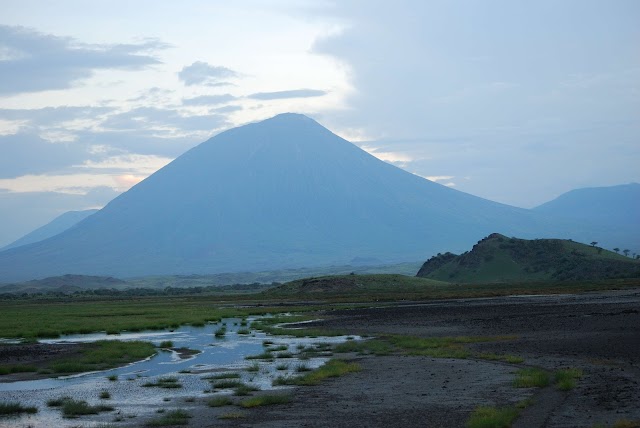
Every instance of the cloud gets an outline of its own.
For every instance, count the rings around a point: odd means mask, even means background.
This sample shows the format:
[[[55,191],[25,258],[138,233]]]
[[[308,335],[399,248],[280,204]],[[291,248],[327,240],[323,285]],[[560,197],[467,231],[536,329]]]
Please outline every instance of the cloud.
[[[226,80],[241,77],[238,72],[222,66],[213,66],[205,62],[197,61],[192,64],[184,67],[178,74],[179,79],[187,86],[197,85],[210,86],[222,86],[231,85],[231,83]]]
[[[0,247],[4,246],[50,221],[61,214],[71,210],[82,210],[92,208],[101,207],[121,193],[110,187],[99,187],[90,190],[85,194],[73,194],[53,192],[37,192],[17,193],[0,191],[0,213],[2,213],[2,222],[0,222]]]
[[[15,134],[17,135],[0,136],[0,178],[12,178],[27,174],[37,174],[62,169],[83,161],[90,155],[86,147],[75,144],[50,143],[37,136],[26,133]]]
[[[255,93],[247,96],[247,98],[261,100],[289,99],[294,98],[306,98],[323,96],[327,94],[327,92],[322,90],[308,89],[298,89],[294,90],[290,90],[271,92],[265,92]]]
[[[161,63],[152,53],[170,46],[154,38],[138,44],[83,44],[72,38],[41,33],[29,28],[13,26],[0,25],[0,50],[3,54],[0,63],[0,95],[12,95],[22,93],[71,88],[78,81],[92,76],[95,71],[109,69],[139,70]]]
[[[236,99],[236,97],[230,94],[221,94],[219,95],[204,95],[191,98],[187,98],[182,100],[182,105],[195,106],[199,106],[216,105],[223,104]]]
[[[168,134],[174,131],[212,131],[228,125],[225,116],[221,114],[191,115],[182,115],[174,109],[164,109],[153,107],[141,107],[109,116],[101,125],[106,129],[126,131],[135,131],[141,129],[149,130],[153,129],[159,131],[165,130]]]
[[[380,148],[364,145],[360,148],[381,160],[392,163],[397,163],[402,164],[416,160],[407,153],[386,151],[382,151]]]
[[[124,171],[149,175],[171,162],[172,158],[163,157],[152,155],[127,154],[112,156],[98,161],[88,160],[79,165],[73,166],[76,168],[91,170],[98,170],[106,172],[116,172],[120,173]]]
[[[42,129],[52,127],[58,127],[67,122],[78,120],[94,120],[105,114],[115,110],[110,107],[84,106],[62,106],[58,107],[48,107],[36,109],[0,109],[0,117],[6,120],[15,121],[20,121],[23,123],[22,128]]]

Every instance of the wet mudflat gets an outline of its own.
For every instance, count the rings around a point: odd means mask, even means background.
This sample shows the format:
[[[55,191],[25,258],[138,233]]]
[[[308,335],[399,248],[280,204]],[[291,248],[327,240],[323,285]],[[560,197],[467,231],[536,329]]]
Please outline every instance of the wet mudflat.
[[[466,299],[365,309],[331,311],[324,314],[325,320],[312,324],[324,328],[337,328],[358,334],[382,335],[389,334],[404,334],[422,337],[445,336],[515,336],[510,340],[490,341],[468,345],[475,352],[489,354],[509,354],[525,358],[520,364],[472,358],[456,359],[399,355],[377,356],[352,355],[347,357],[360,363],[363,371],[329,381],[319,386],[300,388],[291,404],[262,408],[244,413],[242,419],[219,421],[208,424],[198,419],[205,426],[253,426],[276,427],[288,426],[325,427],[463,427],[476,406],[511,406],[525,402],[513,427],[576,427],[613,426],[617,421],[640,421],[640,289],[575,295]],[[584,372],[574,388],[566,391],[559,390],[552,382],[546,387],[514,388],[515,371],[523,367],[538,367],[552,373],[565,368],[575,368]]]

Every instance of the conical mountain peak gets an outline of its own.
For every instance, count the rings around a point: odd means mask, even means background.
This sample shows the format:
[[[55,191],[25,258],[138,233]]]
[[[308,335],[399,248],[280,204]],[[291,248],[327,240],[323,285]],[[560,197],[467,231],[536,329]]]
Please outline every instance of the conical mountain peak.
[[[349,264],[353,259],[377,259],[384,263],[420,260],[428,253],[465,248],[502,224],[503,234],[528,237],[545,234],[548,225],[527,211],[491,202],[430,182],[377,159],[304,115],[287,113],[263,121],[228,130],[195,147],[111,202],[104,208],[75,227],[47,240],[0,253],[0,280],[11,281],[69,273],[115,276],[233,272]]]

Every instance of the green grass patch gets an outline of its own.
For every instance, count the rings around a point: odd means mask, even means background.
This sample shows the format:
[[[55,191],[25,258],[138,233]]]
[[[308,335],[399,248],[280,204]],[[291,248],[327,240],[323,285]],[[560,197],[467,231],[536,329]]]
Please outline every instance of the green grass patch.
[[[81,355],[73,360],[63,360],[51,364],[49,368],[55,372],[64,374],[103,370],[124,365],[132,362],[141,360],[150,357],[156,353],[155,347],[150,342],[136,341],[125,342],[121,341],[105,341],[96,342],[89,344],[81,351]]]
[[[167,341],[162,341],[159,345],[160,348],[172,348],[173,346],[173,342],[170,340],[165,340]]]
[[[38,372],[38,368],[34,366],[28,365],[18,364],[13,365],[4,365],[0,366],[0,376],[17,373]]]
[[[215,380],[232,379],[236,379],[240,378],[240,374],[238,373],[232,372],[228,372],[226,373],[222,373],[214,375],[207,376],[202,378],[204,380]]]
[[[494,408],[496,407],[486,407],[478,407],[474,410],[466,424],[466,428],[509,428],[518,415],[518,410],[512,407]]]
[[[217,389],[229,389],[238,387],[244,385],[244,383],[238,380],[228,379],[224,379],[226,380],[221,380],[216,382],[212,384],[213,387]]]
[[[188,425],[189,420],[192,416],[187,412],[181,409],[166,412],[162,417],[150,420],[146,424],[146,426],[169,426],[184,425]]]
[[[269,360],[273,360],[274,358],[273,354],[267,351],[266,351],[261,354],[253,355],[246,356],[245,359],[250,360],[254,359]]]
[[[177,378],[172,376],[168,377],[163,377],[159,378],[154,382],[148,382],[142,385],[142,387],[157,387],[167,389],[174,389],[183,387],[179,382]]]
[[[108,377],[106,378],[110,381],[114,382],[118,380],[118,376],[116,375],[111,375],[107,376]]]
[[[242,335],[247,335],[251,334],[251,330],[247,328],[240,328],[237,332],[237,334]]]
[[[64,397],[59,399],[49,400],[46,404],[51,407],[60,407],[64,418],[77,418],[80,416],[96,414],[114,410],[114,407],[106,405],[98,405],[94,406],[90,405],[84,400],[75,400],[68,397]]]
[[[207,401],[207,405],[210,407],[221,407],[230,405],[234,404],[230,397],[226,396],[219,396],[211,399]]]
[[[217,338],[221,338],[225,336],[226,334],[226,327],[222,326],[223,327],[219,327],[214,333],[214,336]]]
[[[548,385],[550,381],[548,372],[544,370],[537,368],[525,368],[517,371],[513,384],[516,388],[544,387]]]
[[[577,380],[583,377],[583,373],[582,370],[574,368],[569,368],[555,372],[554,376],[555,384],[556,388],[563,391],[567,391],[572,390],[575,386]]]
[[[505,354],[485,353],[475,354],[476,358],[493,361],[500,361],[507,362],[513,364],[519,364],[525,361],[523,357],[516,356]]]
[[[100,392],[99,397],[101,399],[110,399],[111,397],[111,393],[110,395],[109,391],[104,390]]]
[[[393,347],[388,341],[377,339],[372,339],[368,340],[358,341],[352,340],[338,344],[333,347],[334,352],[339,353],[357,353],[362,355],[371,354],[378,356],[389,355],[393,352]]]
[[[244,400],[240,403],[241,407],[246,408],[251,408],[255,407],[272,405],[285,404],[290,402],[292,398],[288,395],[276,394],[270,394],[268,395],[262,395],[254,397]]]
[[[246,368],[246,371],[251,372],[258,372],[260,369],[260,365],[256,362]]]
[[[260,389],[259,388],[249,385],[245,384],[241,384],[234,389],[234,395],[237,396],[246,396],[250,394],[252,392],[257,391]]]
[[[288,369],[288,365],[286,364],[279,364],[274,368],[279,371],[287,370]]]
[[[274,385],[301,385],[305,386],[312,385],[316,385],[329,378],[339,377],[349,373],[361,371],[360,365],[356,363],[349,363],[342,360],[332,359],[319,368],[303,375],[290,377],[278,377],[273,382]]]
[[[18,402],[0,402],[0,416],[13,415],[18,415],[23,413],[32,414],[37,413],[38,409],[36,407],[28,406],[23,406]]]
[[[620,419],[621,420],[617,420],[613,425],[613,428],[640,428],[640,420],[636,420]]]

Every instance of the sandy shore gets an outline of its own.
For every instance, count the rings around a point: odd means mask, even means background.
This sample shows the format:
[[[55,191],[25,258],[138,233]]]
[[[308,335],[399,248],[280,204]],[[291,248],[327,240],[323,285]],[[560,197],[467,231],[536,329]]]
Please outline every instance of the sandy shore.
[[[533,404],[522,411],[515,427],[592,427],[600,422],[609,426],[621,419],[640,420],[640,289],[575,295],[456,300],[381,308],[324,312],[325,320],[313,324],[318,326],[345,330],[358,334],[409,334],[423,337],[473,335],[516,335],[515,340],[474,344],[474,348],[482,352],[507,353],[525,357],[523,364],[468,359],[462,360],[399,356],[351,356],[364,368],[361,372],[328,381],[319,386],[299,388],[294,391],[294,400],[289,404],[242,411],[244,418],[235,420],[210,420],[222,411],[218,409],[198,409],[192,426],[333,427],[461,427],[477,405],[512,405],[528,397],[533,397]],[[552,371],[560,368],[575,367],[584,370],[584,376],[573,390],[564,393],[552,387],[517,389],[512,386],[514,371],[523,366],[541,367]]]

